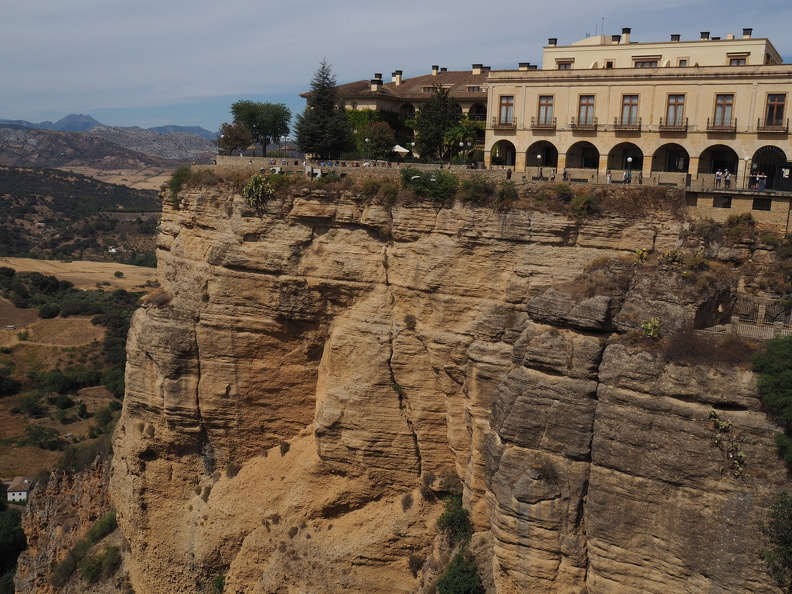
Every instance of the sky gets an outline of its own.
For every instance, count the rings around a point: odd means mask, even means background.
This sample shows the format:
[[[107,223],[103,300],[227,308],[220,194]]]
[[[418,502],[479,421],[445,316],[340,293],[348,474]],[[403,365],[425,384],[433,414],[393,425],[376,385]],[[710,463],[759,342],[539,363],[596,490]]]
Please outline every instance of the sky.
[[[402,70],[405,78],[428,74],[434,64],[453,70],[468,70],[474,62],[497,69],[515,69],[520,62],[541,63],[542,49],[549,37],[557,37],[559,45],[566,45],[595,34],[618,35],[623,27],[632,27],[632,42],[669,41],[671,34],[680,34],[683,40],[699,40],[701,30],[723,38],[731,32],[740,38],[744,27],[753,28],[753,37],[768,37],[787,63],[792,61],[792,36],[787,33],[792,16],[791,0],[665,0],[651,4],[630,0],[554,0],[550,2],[506,0],[491,4],[468,0],[402,0],[386,3],[357,0],[295,0],[276,2],[265,0],[23,0],[4,0],[0,22],[0,119],[54,122],[69,114],[87,114],[110,126],[200,126],[213,132],[230,119],[230,105],[240,99],[285,104],[295,116],[306,107],[299,94],[309,89],[311,79],[322,60],[327,60],[339,84],[370,78],[380,72],[388,83],[394,70]]]

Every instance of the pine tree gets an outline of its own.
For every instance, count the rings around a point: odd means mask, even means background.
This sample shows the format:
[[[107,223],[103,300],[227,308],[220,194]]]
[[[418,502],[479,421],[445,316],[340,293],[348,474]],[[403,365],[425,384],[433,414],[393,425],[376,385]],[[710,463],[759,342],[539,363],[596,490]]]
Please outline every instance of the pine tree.
[[[426,159],[438,158],[444,149],[446,133],[457,124],[457,116],[453,99],[449,96],[449,89],[436,85],[431,96],[417,113],[413,122],[413,127],[416,133],[416,149],[421,156]]]
[[[302,114],[297,116],[296,127],[296,141],[299,148],[306,153],[321,159],[337,159],[350,141],[350,126],[345,111],[343,101],[337,89],[336,80],[328,63],[323,59],[311,83],[311,90],[308,96],[306,109]]]

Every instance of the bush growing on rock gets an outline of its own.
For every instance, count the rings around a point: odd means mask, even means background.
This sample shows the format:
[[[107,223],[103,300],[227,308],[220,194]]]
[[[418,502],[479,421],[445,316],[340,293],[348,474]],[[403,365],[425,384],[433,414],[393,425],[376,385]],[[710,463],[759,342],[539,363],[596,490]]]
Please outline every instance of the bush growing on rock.
[[[437,525],[440,530],[444,532],[452,543],[465,542],[469,540],[473,532],[472,524],[470,520],[469,513],[462,505],[462,498],[458,495],[452,495],[445,498],[445,512],[438,518]]]
[[[484,594],[485,590],[481,581],[476,564],[472,559],[466,559],[465,551],[460,550],[453,559],[447,571],[440,579],[437,584],[437,592],[440,594]]]
[[[760,526],[761,531],[770,543],[770,548],[760,550],[760,557],[767,563],[769,571],[780,587],[789,586],[792,573],[792,495],[782,492],[776,498],[769,512],[765,523]]]

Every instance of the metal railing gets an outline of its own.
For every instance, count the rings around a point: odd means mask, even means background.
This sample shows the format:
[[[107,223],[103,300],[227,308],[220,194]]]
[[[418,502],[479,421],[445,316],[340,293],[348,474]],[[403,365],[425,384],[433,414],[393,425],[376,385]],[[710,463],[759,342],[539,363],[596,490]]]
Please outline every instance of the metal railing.
[[[706,130],[708,131],[729,132],[734,133],[737,129],[737,118],[727,120],[725,119],[712,119],[708,118]]]
[[[679,123],[675,123],[663,122],[663,118],[660,118],[659,125],[659,130],[664,131],[687,132],[688,128],[688,118],[684,118],[684,124]]]
[[[540,121],[536,118],[532,116],[530,125],[531,129],[556,130],[557,126],[556,118],[554,118],[550,121],[544,120]]]
[[[764,125],[761,124],[761,118],[757,122],[757,132],[788,133],[789,129],[789,119],[787,119],[786,124],[772,125],[766,121]]]
[[[516,122],[513,118],[511,121],[500,121],[493,115],[492,120],[491,128],[496,129],[516,129]]]
[[[637,122],[624,122],[626,121],[619,122],[618,118],[614,118],[614,130],[621,131],[641,131],[642,123],[642,119],[638,117]]]
[[[595,118],[586,119],[582,122],[578,119],[572,117],[570,124],[570,129],[575,130],[596,131],[598,128],[598,118],[594,117]]]

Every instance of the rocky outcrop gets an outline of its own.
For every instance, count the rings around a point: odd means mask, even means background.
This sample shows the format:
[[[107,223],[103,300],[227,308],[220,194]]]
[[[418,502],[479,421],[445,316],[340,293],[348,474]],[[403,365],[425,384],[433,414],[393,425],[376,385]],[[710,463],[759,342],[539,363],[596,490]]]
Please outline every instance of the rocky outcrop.
[[[448,555],[434,544],[441,504],[420,494],[447,489],[451,477],[460,482],[477,531],[472,548],[492,592],[776,591],[756,556],[760,538],[756,526],[785,479],[773,447],[774,428],[760,411],[752,374],[736,367],[698,367],[669,362],[655,344],[624,339],[652,317],[667,331],[702,323],[735,295],[737,278],[724,273],[698,284],[672,267],[634,265],[637,248],[665,251],[681,245],[683,222],[659,211],[644,219],[613,217],[578,223],[556,214],[419,203],[391,208],[320,190],[272,201],[259,213],[226,187],[215,186],[181,193],[178,210],[166,205],[159,242],[160,296],[135,314],[128,342],[127,394],[115,437],[111,488],[121,528],[130,544],[129,573],[136,592],[199,591],[222,573],[228,592],[415,592],[427,586]],[[748,461],[743,473],[736,473],[716,444],[710,411],[732,421]],[[425,556],[425,568],[414,577],[406,564],[411,553]]]
[[[109,479],[109,460],[99,456],[90,467],[78,473],[54,472],[44,481],[38,483],[32,492],[23,520],[23,528],[27,538],[28,548],[19,557],[15,585],[17,593],[55,594],[61,592],[86,592],[85,585],[62,588],[52,586],[51,579],[54,567],[65,558],[72,547],[84,537],[93,524],[112,509],[108,487]]]

